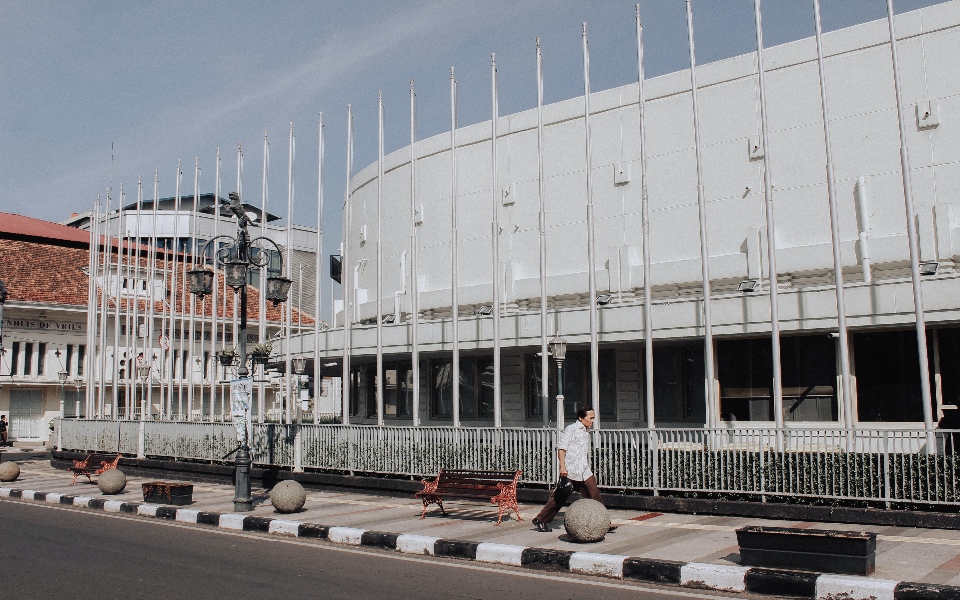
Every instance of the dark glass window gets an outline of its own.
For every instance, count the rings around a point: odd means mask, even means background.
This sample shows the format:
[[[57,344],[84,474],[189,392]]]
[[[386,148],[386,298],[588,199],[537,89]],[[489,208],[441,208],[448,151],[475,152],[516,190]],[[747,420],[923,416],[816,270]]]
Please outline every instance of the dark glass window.
[[[492,357],[460,357],[459,372],[460,418],[481,418],[493,415],[493,389],[494,381]],[[439,418],[452,418],[452,363],[450,359],[437,359],[432,361],[431,374],[433,383],[431,408],[433,416]]]
[[[784,421],[834,421],[838,419],[836,388],[836,342],[826,335],[781,337],[781,371]],[[718,379],[720,383],[720,403],[722,419],[730,421],[773,421],[775,417],[773,402],[772,346],[770,337],[717,341]]]
[[[65,360],[65,370],[69,375],[72,369],[73,351],[73,345],[66,345]]]
[[[79,345],[77,349],[77,375],[82,376],[84,372],[85,352],[85,345]]]
[[[705,384],[704,343],[700,341],[675,344],[656,344],[654,350],[654,409],[656,421],[679,422],[693,422],[701,424],[705,421]]]
[[[31,374],[33,355],[33,343],[28,342],[24,344],[24,361],[22,374],[27,375]]]
[[[37,375],[43,376],[45,373],[46,343],[38,343],[38,348]]]
[[[937,330],[939,350],[939,369],[940,373],[943,405],[960,406],[960,328],[950,328]]]
[[[852,335],[856,378],[858,416],[860,421],[886,421],[919,422],[923,420],[919,362],[916,333],[913,329],[904,331],[887,331],[856,333]],[[932,343],[932,336],[928,334],[928,348]]]
[[[410,416],[412,412],[412,362],[402,362],[398,363],[384,363],[384,417],[397,417]]]
[[[351,367],[350,394],[350,416],[359,416],[361,413],[361,404],[368,406],[368,417],[370,412],[370,405],[374,404],[373,414],[375,414],[375,367],[368,365],[357,365]]]
[[[14,375],[18,374],[20,358],[20,350],[21,342],[13,341],[11,348],[11,358],[10,375]]]

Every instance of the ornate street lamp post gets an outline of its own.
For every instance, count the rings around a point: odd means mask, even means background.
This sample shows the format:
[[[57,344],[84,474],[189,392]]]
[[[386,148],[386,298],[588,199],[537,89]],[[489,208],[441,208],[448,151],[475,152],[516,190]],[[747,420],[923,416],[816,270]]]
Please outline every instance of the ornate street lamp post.
[[[230,241],[218,251],[214,245],[214,260],[222,266],[226,283],[240,295],[239,346],[239,358],[238,379],[242,381],[248,378],[250,372],[247,367],[247,271],[249,267],[263,268],[269,264],[269,256],[262,249],[262,244],[271,244],[280,255],[280,272],[283,273],[283,253],[274,241],[266,237],[250,238],[247,227],[251,220],[243,209],[238,192],[230,192],[227,207],[238,220],[238,237],[222,235],[209,240],[202,246],[198,256],[205,256],[207,246],[222,238]],[[239,513],[253,510],[249,473],[251,462],[246,420],[235,415],[234,419],[237,426],[239,446],[236,453],[234,510]],[[200,298],[212,293],[215,272],[202,268],[189,271],[191,292]],[[291,283],[290,279],[282,277],[267,277],[266,284],[266,299],[271,301],[274,306],[286,301]],[[251,254],[251,245],[258,243],[259,252]],[[249,399],[244,398],[243,412],[249,405]]]
[[[563,384],[563,364],[565,357],[567,341],[564,338],[556,337],[549,342],[550,351],[557,363],[557,384],[556,411],[557,427],[562,430],[564,427],[564,407]]]
[[[4,304],[8,294],[7,290],[4,285],[2,280],[0,280],[0,355],[4,354],[3,353],[3,340],[2,336],[3,324],[3,312]]]
[[[78,376],[74,379],[74,384],[76,388],[75,418],[80,418],[80,391],[84,381],[82,377]]]

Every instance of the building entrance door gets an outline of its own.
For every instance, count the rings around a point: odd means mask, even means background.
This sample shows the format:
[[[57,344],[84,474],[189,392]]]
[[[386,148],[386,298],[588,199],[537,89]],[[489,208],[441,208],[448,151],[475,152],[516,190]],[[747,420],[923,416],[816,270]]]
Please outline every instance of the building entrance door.
[[[27,439],[36,439],[41,437],[42,429],[42,390],[21,390],[15,389],[10,392],[10,440]]]

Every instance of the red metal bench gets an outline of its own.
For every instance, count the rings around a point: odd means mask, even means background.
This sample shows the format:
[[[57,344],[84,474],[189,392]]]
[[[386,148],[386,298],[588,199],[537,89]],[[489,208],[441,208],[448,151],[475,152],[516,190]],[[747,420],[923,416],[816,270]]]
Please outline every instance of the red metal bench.
[[[423,505],[421,519],[425,518],[426,509],[431,504],[438,504],[444,516],[446,513],[442,502],[443,498],[474,499],[487,500],[498,505],[498,517],[496,525],[500,525],[504,513],[512,509],[516,514],[518,520],[522,521],[517,504],[516,495],[517,484],[521,475],[522,471],[441,470],[435,480],[423,481],[424,489],[416,493],[414,497],[421,498]]]
[[[75,484],[77,476],[86,475],[88,479],[92,483],[92,475],[99,475],[108,470],[117,468],[121,456],[120,454],[112,455],[90,453],[82,460],[73,460],[74,465],[68,469],[73,473],[73,478],[71,485]]]

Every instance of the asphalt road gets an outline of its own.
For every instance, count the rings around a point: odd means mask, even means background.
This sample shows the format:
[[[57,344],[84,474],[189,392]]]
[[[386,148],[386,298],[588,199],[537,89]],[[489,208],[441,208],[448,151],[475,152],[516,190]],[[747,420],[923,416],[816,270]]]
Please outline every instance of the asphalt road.
[[[322,543],[243,533],[226,533],[190,525],[5,500],[0,500],[0,598],[56,598],[111,600],[115,598],[188,599],[387,598],[393,600],[435,598],[523,598],[557,600],[578,598],[611,600],[644,598],[668,600],[683,596],[700,598],[721,597],[692,591],[655,589],[609,580],[475,565],[467,562],[340,547]]]

